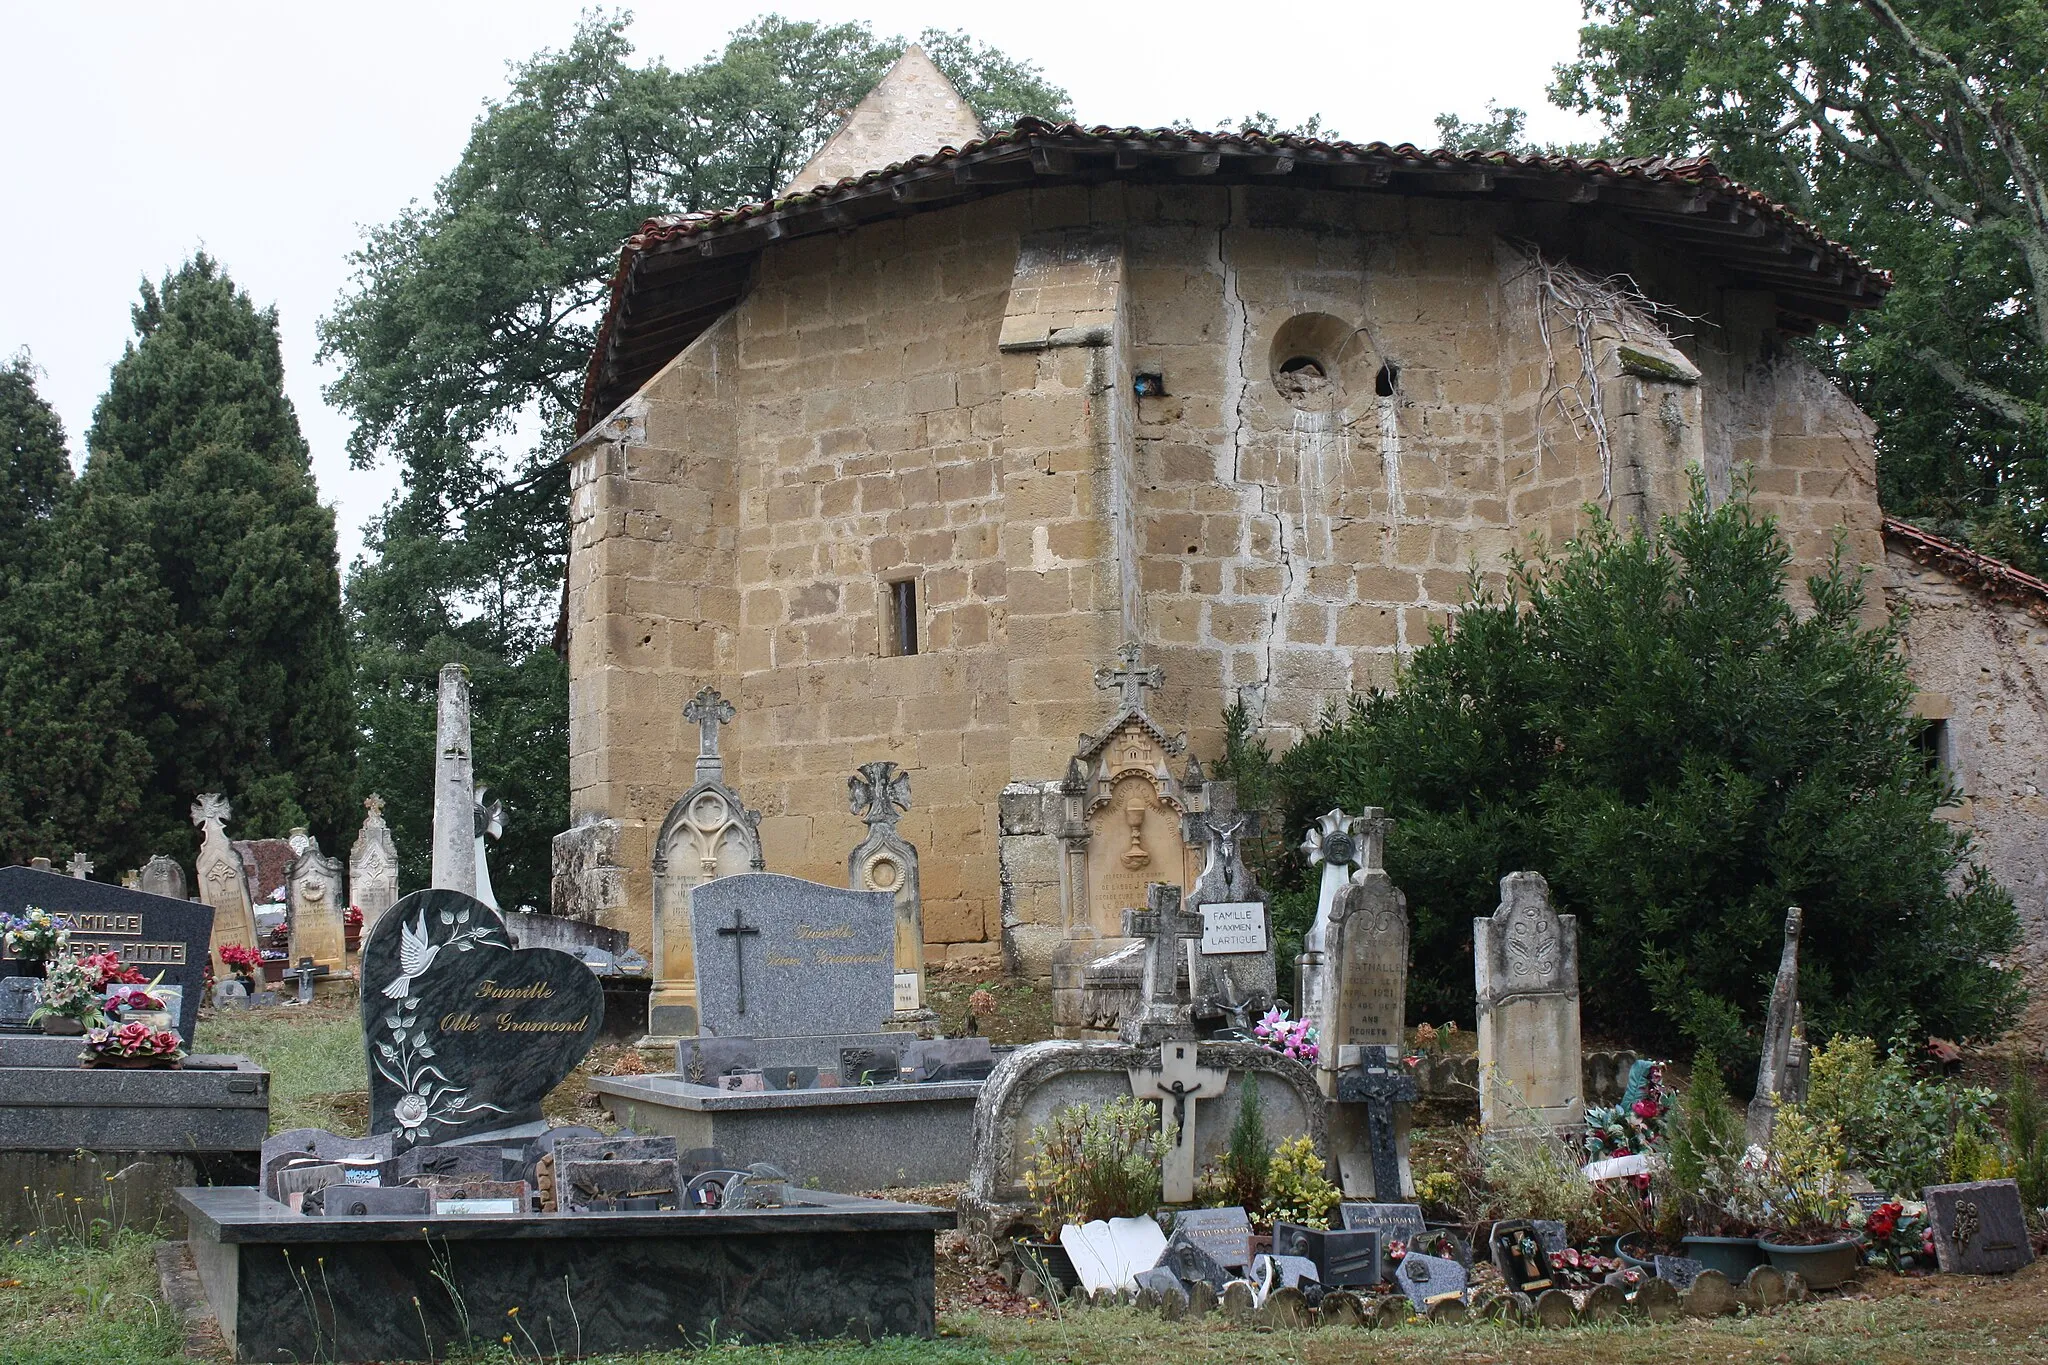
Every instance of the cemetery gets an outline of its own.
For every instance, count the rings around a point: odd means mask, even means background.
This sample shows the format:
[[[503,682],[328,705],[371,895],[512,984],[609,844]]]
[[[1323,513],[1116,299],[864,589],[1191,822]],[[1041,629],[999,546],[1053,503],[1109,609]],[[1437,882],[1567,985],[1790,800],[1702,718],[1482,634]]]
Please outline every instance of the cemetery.
[[[1706,159],[1355,143],[1316,133],[1091,127],[1025,112],[990,128],[946,66],[1001,57],[943,34],[867,54],[873,78],[807,132],[757,203],[649,217],[590,285],[573,371],[539,410],[555,448],[517,491],[567,490],[518,591],[439,585],[391,648],[377,572],[362,567],[325,719],[361,732],[302,773],[265,768],[319,718],[208,728],[202,687],[79,759],[99,693],[0,715],[1,754],[64,753],[0,792],[0,1358],[323,1362],[639,1360],[1077,1362],[2048,1359],[2048,690],[2048,582],[1880,506],[1878,431],[1828,367],[1828,335],[1878,310],[1895,278]],[[189,741],[216,747],[65,807],[46,771]],[[128,359],[177,340],[170,280],[146,289]],[[462,444],[446,412],[422,417],[409,458]],[[430,524],[403,490],[376,535]],[[335,325],[322,357],[395,335]],[[275,696],[317,687],[238,661]],[[531,638],[514,668],[484,626]],[[178,288],[215,287],[203,256]]]

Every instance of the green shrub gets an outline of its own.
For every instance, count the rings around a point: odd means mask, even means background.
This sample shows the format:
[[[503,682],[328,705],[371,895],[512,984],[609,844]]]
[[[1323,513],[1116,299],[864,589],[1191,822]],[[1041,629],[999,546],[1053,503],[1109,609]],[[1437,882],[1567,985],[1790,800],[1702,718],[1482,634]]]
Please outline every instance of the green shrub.
[[[1040,1203],[1043,1229],[1050,1236],[1064,1225],[1148,1214],[1159,1205],[1161,1193],[1161,1145],[1173,1145],[1176,1131],[1171,1124],[1162,1135],[1159,1110],[1152,1104],[1128,1095],[1102,1106],[1066,1105],[1032,1131],[1033,1155],[1023,1177],[1028,1192]]]
[[[1802,1109],[1815,1120],[1839,1130],[1844,1160],[1888,1193],[1912,1196],[1926,1185],[1954,1179],[1975,1179],[1993,1136],[1988,1116],[1994,1097],[1989,1090],[1915,1077],[1897,1053],[1881,1057],[1868,1037],[1843,1036],[1812,1051],[1808,1094]]]
[[[1410,1018],[1472,1017],[1471,920],[1496,908],[1498,878],[1517,868],[1543,872],[1562,911],[1578,914],[1585,1023],[1664,1053],[1700,1048],[1743,1070],[1754,1060],[1787,906],[1805,907],[1801,994],[1814,1035],[1981,1037],[2001,1031],[2024,997],[2012,956],[2019,928],[2010,897],[1977,869],[1961,872],[1968,835],[1932,817],[1951,792],[1924,758],[1895,626],[1865,627],[1862,579],[1840,556],[1807,584],[1812,610],[1794,609],[1786,595],[1790,554],[1770,523],[1741,498],[1711,509],[1697,476],[1690,507],[1651,536],[1624,533],[1600,517],[1560,551],[1515,565],[1504,593],[1483,592],[1410,660],[1396,691],[1357,697],[1277,762],[1278,799],[1290,842],[1323,810],[1381,805],[1396,817],[1385,860],[1413,909]],[[1308,870],[1293,862],[1281,890],[1306,886]]]
[[[1273,1153],[1267,1171],[1267,1196],[1261,1211],[1266,1222],[1286,1222],[1315,1229],[1328,1226],[1330,1213],[1342,1199],[1342,1193],[1326,1176],[1324,1159],[1317,1151],[1311,1138],[1304,1134],[1282,1142]]]
[[[2008,1138],[2012,1147],[2014,1172],[2025,1207],[2037,1210],[2048,1205],[2048,1118],[2023,1057],[2016,1055],[2012,1063],[2009,1083],[2005,1098]]]
[[[1271,1151],[1264,1123],[1261,1089],[1255,1073],[1246,1072],[1242,1078],[1239,1105],[1220,1165],[1205,1172],[1198,1195],[1199,1202],[1219,1206],[1237,1205],[1253,1212],[1265,1206]]]
[[[1691,1082],[1668,1127],[1665,1171],[1657,1177],[1662,1194],[1659,1228],[1668,1235],[1749,1235],[1756,1217],[1755,1185],[1741,1166],[1747,1145],[1744,1121],[1732,1104],[1712,1055],[1696,1056]]]

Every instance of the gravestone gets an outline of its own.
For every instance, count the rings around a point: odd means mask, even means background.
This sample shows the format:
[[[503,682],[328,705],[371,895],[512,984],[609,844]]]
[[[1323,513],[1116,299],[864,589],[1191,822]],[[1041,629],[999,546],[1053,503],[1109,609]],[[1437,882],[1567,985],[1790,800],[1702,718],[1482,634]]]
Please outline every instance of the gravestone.
[[[603,995],[597,980],[578,959],[551,949],[514,949],[500,914],[463,893],[432,889],[413,893],[398,901],[363,943],[361,1009],[369,1067],[372,1134],[390,1134],[394,1151],[542,1124],[540,1102],[587,1054],[602,1027]]]
[[[1504,1220],[1495,1223],[1489,1235],[1490,1259],[1510,1289],[1533,1297],[1557,1285],[1555,1273],[1538,1231],[1529,1220]]]
[[[1798,1103],[1804,1099],[1804,1059],[1805,1049],[1802,1008],[1798,998],[1799,944],[1804,912],[1796,906],[1787,909],[1780,963],[1769,1004],[1756,1087],[1746,1113],[1746,1135],[1749,1143],[1768,1148],[1774,1132],[1776,1112],[1781,1103]]]
[[[1380,1255],[1379,1280],[1390,1279],[1390,1265],[1387,1259],[1393,1243],[1398,1242],[1405,1253],[1416,1250],[1418,1242],[1425,1235],[1426,1227],[1420,1206],[1408,1203],[1378,1203],[1345,1201],[1339,1205],[1341,1228],[1350,1231],[1370,1230],[1379,1234]]]
[[[570,829],[553,837],[551,844],[550,906],[553,916],[594,925],[608,925],[616,913],[624,908],[626,899],[626,869],[619,861],[619,849],[624,827],[620,821],[585,812]]]
[[[684,706],[684,720],[699,727],[699,746],[692,785],[671,807],[655,839],[653,859],[652,987],[650,991],[648,1037],[669,1040],[714,1031],[700,1020],[691,890],[714,879],[761,871],[764,862],[758,834],[759,812],[747,810],[739,794],[725,783],[718,731],[736,715],[732,704],[707,685]]]
[[[0,1030],[28,1031],[32,1028],[30,1020],[41,1003],[42,977],[20,976],[0,976]]]
[[[1553,1256],[1569,1248],[1567,1225],[1564,1220],[1546,1219],[1531,1219],[1531,1225],[1535,1230],[1546,1254]]]
[[[440,668],[438,681],[431,887],[475,896],[476,876],[473,763],[469,696],[466,667],[452,662]]]
[[[164,997],[186,1047],[190,1047],[202,996],[214,913],[209,906],[26,867],[0,868],[0,912],[17,915],[31,905],[71,920],[70,950],[80,957],[110,950],[149,979],[162,975],[156,992]],[[21,975],[21,967],[0,941],[0,974]]]
[[[1202,849],[1190,841],[1192,819],[1206,814],[1206,784],[1197,761],[1189,757],[1183,779],[1172,776],[1170,761],[1186,752],[1186,734],[1169,735],[1145,712],[1145,692],[1163,685],[1163,670],[1139,664],[1140,646],[1129,642],[1117,651],[1118,666],[1096,669],[1096,686],[1118,694],[1118,709],[1100,734],[1083,734],[1057,792],[1062,930],[1052,963],[1055,1027],[1062,1037],[1100,1036],[1115,1029],[1139,1003],[1138,957],[1123,935],[1123,912],[1147,908],[1151,883],[1168,883],[1186,894],[1197,880]]]
[[[1257,882],[1241,860],[1240,843],[1248,824],[1243,816],[1220,820],[1211,815],[1195,822],[1206,838],[1206,864],[1186,902],[1188,911],[1202,916],[1202,935],[1192,946],[1189,967],[1193,1018],[1210,1028],[1233,1027],[1248,1036],[1253,1025],[1272,1003],[1277,989],[1269,909]]]
[[[91,872],[96,869],[93,862],[83,851],[75,851],[66,864],[65,872],[76,879],[83,880],[89,879]]]
[[[1657,1254],[1653,1260],[1655,1278],[1670,1284],[1680,1291],[1690,1289],[1701,1273],[1707,1268],[1704,1262],[1695,1258]]]
[[[362,915],[362,937],[365,942],[376,924],[398,899],[398,857],[394,839],[383,817],[384,799],[373,793],[364,800],[366,816],[349,856],[349,904]]]
[[[1335,896],[1328,912],[1325,943],[1328,964],[1318,1013],[1309,1016],[1317,1025],[1319,1083],[1334,1097],[1338,1073],[1354,1064],[1359,1047],[1405,1048],[1405,997],[1409,962],[1410,930],[1405,894],[1394,885],[1382,865],[1384,840],[1393,823],[1376,808],[1369,808],[1351,824],[1358,869]]]
[[[1275,1255],[1308,1258],[1315,1266],[1314,1279],[1331,1288],[1367,1286],[1380,1283],[1382,1260],[1380,1233],[1376,1229],[1340,1230],[1313,1229],[1285,1222],[1275,1222],[1273,1234]]]
[[[1174,1243],[1181,1242],[1198,1249],[1224,1270],[1241,1270],[1249,1265],[1252,1254],[1252,1228],[1247,1212],[1241,1207],[1182,1210],[1174,1214],[1169,1253]]]
[[[289,959],[296,964],[310,958],[315,965],[328,969],[327,980],[339,985],[346,972],[346,908],[341,860],[324,855],[309,834],[288,873]]]
[[[893,1011],[895,900],[887,892],[844,890],[785,876],[755,872],[723,877],[694,887],[689,894],[701,1036],[811,1036],[870,1033],[878,1029]]]
[[[910,778],[887,759],[865,763],[848,781],[850,811],[865,822],[868,834],[848,856],[849,887],[854,890],[887,892],[894,897],[896,917],[892,1025],[925,1029],[936,1022],[936,1015],[924,1006],[924,940],[916,848],[899,835],[897,821],[911,806]]]
[[[1295,1001],[1297,1017],[1318,1022],[1324,1017],[1328,967],[1328,943],[1330,919],[1338,896],[1347,885],[1360,856],[1358,833],[1353,819],[1338,808],[1326,812],[1308,831],[1299,850],[1309,865],[1320,869],[1317,907],[1296,962]]]
[[[1399,1262],[1394,1275],[1396,1285],[1408,1298],[1417,1313],[1424,1313],[1435,1303],[1462,1299],[1468,1280],[1467,1269],[1456,1261],[1411,1252]]]
[[[2018,1184],[2010,1179],[1930,1186],[1923,1191],[1933,1232],[1938,1267],[1945,1273],[1974,1274],[2007,1274],[2023,1268],[2034,1260]]]
[[[1229,1080],[1229,1071],[1198,1066],[1196,1044],[1192,1040],[1161,1042],[1159,1066],[1130,1070],[1131,1094],[1141,1099],[1158,1099],[1161,1119],[1162,1200],[1169,1204],[1185,1204],[1194,1198],[1196,1181],[1194,1106],[1202,1100],[1220,1098]],[[1169,1131],[1174,1139],[1169,1145],[1165,1140]],[[1154,888],[1171,892],[1172,888]]]
[[[1126,1015],[1119,1032],[1120,1042],[1148,1047],[1169,1039],[1189,1039],[1194,1035],[1190,1019],[1191,1005],[1178,987],[1184,942],[1200,938],[1204,928],[1201,916],[1184,913],[1180,907],[1181,893],[1177,886],[1155,883],[1149,891],[1149,909],[1124,911],[1124,935],[1144,943],[1139,1007]]]
[[[201,794],[190,810],[191,822],[201,830],[201,845],[195,863],[197,898],[214,909],[211,956],[216,979],[224,979],[232,974],[218,955],[223,946],[258,947],[258,932],[242,859],[226,836],[225,824],[232,814],[228,801],[219,794]]]
[[[1473,920],[1478,1023],[1481,1124],[1490,1135],[1533,1129],[1566,1132],[1584,1124],[1576,917],[1559,915],[1551,908],[1548,883],[1536,872],[1514,872],[1500,879],[1501,903],[1493,916]]]
[[[186,879],[181,865],[173,858],[160,853],[152,855],[140,872],[140,889],[149,893],[181,900],[186,899]]]
[[[1343,1129],[1350,1136],[1363,1138],[1362,1146],[1343,1144],[1338,1147],[1340,1179],[1345,1193],[1388,1202],[1415,1194],[1407,1147],[1411,1107],[1419,1092],[1414,1079],[1393,1048],[1368,1046],[1357,1049],[1357,1065],[1339,1073],[1332,1125],[1334,1142],[1341,1114]]]

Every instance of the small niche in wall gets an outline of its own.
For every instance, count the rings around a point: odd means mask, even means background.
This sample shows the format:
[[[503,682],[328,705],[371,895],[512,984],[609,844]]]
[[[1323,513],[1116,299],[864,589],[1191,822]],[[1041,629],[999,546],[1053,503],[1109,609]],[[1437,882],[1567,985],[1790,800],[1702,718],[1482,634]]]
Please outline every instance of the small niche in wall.
[[[917,582],[913,577],[885,582],[884,589],[881,650],[884,657],[900,657],[916,655],[920,652]]]

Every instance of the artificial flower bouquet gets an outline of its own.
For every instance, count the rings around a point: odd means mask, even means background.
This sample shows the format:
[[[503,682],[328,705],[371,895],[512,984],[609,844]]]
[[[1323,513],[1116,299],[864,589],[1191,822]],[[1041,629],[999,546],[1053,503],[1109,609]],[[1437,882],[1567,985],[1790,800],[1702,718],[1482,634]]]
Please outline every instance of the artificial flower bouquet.
[[[256,978],[260,975],[263,962],[263,954],[259,949],[238,944],[226,944],[219,949],[219,957],[234,973],[252,993],[256,987]]]
[[[67,952],[59,956],[49,967],[41,995],[41,1005],[31,1017],[31,1022],[42,1024],[47,1021],[66,1020],[75,1021],[64,1028],[46,1027],[46,1031],[77,1033],[81,1027],[92,1027],[102,1022],[104,1002],[95,972],[82,961]]]
[[[1290,1020],[1286,1009],[1276,1007],[1267,1011],[1253,1028],[1254,1037],[1268,1049],[1305,1063],[1313,1063],[1318,1057],[1317,1031],[1309,1020]]]
[[[132,1022],[114,1028],[100,1027],[89,1030],[84,1039],[86,1051],[80,1057],[87,1065],[131,1067],[173,1067],[185,1056],[178,1034],[168,1029],[153,1029],[144,1023]]]
[[[69,920],[30,904],[19,916],[0,912],[0,933],[9,954],[32,969],[43,967],[68,949],[70,928]]]

